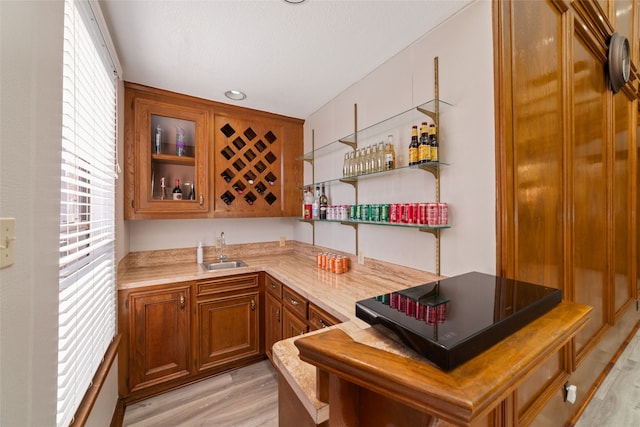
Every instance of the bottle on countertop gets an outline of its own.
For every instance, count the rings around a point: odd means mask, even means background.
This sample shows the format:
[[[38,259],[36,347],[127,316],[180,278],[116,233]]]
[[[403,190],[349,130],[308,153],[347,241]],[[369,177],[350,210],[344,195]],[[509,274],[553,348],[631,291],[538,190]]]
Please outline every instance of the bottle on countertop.
[[[166,182],[165,177],[161,177],[160,184],[161,189],[160,198],[161,200],[165,200],[169,197],[167,197],[166,186]]]
[[[412,125],[412,132],[411,141],[409,146],[408,165],[413,165],[418,163],[418,150],[419,146],[418,133],[417,125]]]
[[[182,200],[182,191],[180,187],[180,180],[178,179],[176,179],[175,184],[175,186],[173,190],[173,200]]]
[[[395,169],[396,165],[396,157],[393,142],[393,136],[388,134],[388,139],[387,144],[385,150],[384,169],[387,170]]]
[[[316,186],[316,191],[315,196],[312,203],[312,218],[315,219],[319,219],[319,206],[320,192],[320,188]]]
[[[198,264],[202,264],[203,262],[203,251],[202,242],[199,242],[197,248],[197,262]]]
[[[322,186],[322,192],[320,196],[319,203],[319,219],[322,220],[326,220],[327,218],[328,203],[328,199],[325,193],[325,188],[323,183]]]
[[[160,154],[162,150],[161,151],[162,139],[162,134],[163,132],[161,126],[158,124],[156,128],[155,139],[155,153]]]

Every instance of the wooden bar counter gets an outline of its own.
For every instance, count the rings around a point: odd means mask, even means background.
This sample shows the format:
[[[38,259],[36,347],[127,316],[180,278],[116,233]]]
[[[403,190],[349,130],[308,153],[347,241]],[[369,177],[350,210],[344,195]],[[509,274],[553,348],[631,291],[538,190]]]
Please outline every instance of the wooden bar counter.
[[[479,355],[449,372],[444,371],[400,344],[387,343],[384,349],[376,342],[387,335],[373,327],[356,330],[339,326],[319,333],[291,340],[299,352],[299,359],[316,367],[316,404],[328,403],[328,421],[317,419],[311,424],[338,426],[417,426],[421,425],[502,426],[518,425],[514,394],[519,384],[549,357],[572,343],[572,338],[588,321],[591,308],[580,304],[563,302],[555,308]],[[281,405],[280,425],[299,425],[303,417],[294,405],[289,402]],[[286,342],[280,342],[275,347],[281,346],[277,354],[287,351]],[[281,387],[288,387],[280,380]]]

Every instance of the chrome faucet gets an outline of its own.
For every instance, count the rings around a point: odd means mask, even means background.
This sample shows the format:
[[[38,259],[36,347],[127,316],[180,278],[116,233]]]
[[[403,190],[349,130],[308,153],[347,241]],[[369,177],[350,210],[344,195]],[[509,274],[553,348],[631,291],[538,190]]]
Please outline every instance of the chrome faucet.
[[[218,239],[219,245],[219,260],[222,261],[227,257],[223,254],[225,243],[225,239],[224,232],[221,232],[221,233]]]

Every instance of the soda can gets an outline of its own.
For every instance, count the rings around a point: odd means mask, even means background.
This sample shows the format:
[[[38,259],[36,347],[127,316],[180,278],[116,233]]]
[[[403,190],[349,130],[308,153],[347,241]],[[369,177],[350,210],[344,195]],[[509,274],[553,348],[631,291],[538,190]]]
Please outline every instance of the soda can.
[[[317,253],[316,258],[316,263],[318,268],[321,268],[322,266],[322,253]]]
[[[445,322],[446,316],[446,303],[444,303],[437,306],[437,323],[441,324]]]
[[[321,258],[321,268],[326,270],[327,268],[327,255],[326,253],[322,253]]]
[[[431,226],[439,225],[439,212],[438,203],[428,203],[427,208],[427,224]]]
[[[396,210],[397,204],[393,203],[389,205],[389,220],[391,223],[395,223],[399,222],[399,220],[397,216],[397,208]]]
[[[432,326],[436,325],[437,321],[437,308],[433,306],[427,305],[426,308],[426,323],[431,326]]]
[[[390,205],[388,204],[383,204],[381,205],[380,214],[380,221],[383,222],[389,222],[389,215]]]
[[[374,204],[370,206],[371,215],[370,213],[371,219],[371,221],[378,222],[380,221],[380,205],[378,204]]]
[[[400,222],[405,223],[407,223],[408,213],[408,208],[409,204],[405,203],[406,204],[401,204],[401,209]]]
[[[403,312],[401,313],[406,313],[407,297],[403,295],[399,295],[398,304],[398,308],[397,306],[398,311]]]
[[[416,301],[412,299],[408,298],[407,297],[406,306],[406,310],[405,312],[407,316],[415,317],[416,307]]]
[[[416,303],[416,305],[415,316],[416,320],[420,320],[424,321],[426,317],[426,306],[420,303]]]
[[[371,220],[370,211],[370,205],[366,204],[363,204],[361,208],[361,220],[365,221],[369,221]]]
[[[446,203],[441,202],[440,204],[439,202],[439,224],[442,225],[448,225],[448,204]]]
[[[390,294],[387,293],[382,295],[382,303],[385,305],[390,305]]]
[[[356,205],[356,209],[355,220],[361,220],[362,218],[362,205]]]
[[[419,203],[418,208],[418,224],[428,224],[427,205],[427,203]]]
[[[342,267],[344,273],[345,271],[345,273],[349,271],[349,259],[347,256],[343,256],[341,259]]]
[[[395,292],[392,292],[390,295],[390,300],[389,304],[390,308],[395,308],[397,309],[399,305],[399,294]]]
[[[357,208],[356,205],[350,205],[349,212],[350,210],[349,219],[354,220],[358,219],[357,218],[356,211]]]

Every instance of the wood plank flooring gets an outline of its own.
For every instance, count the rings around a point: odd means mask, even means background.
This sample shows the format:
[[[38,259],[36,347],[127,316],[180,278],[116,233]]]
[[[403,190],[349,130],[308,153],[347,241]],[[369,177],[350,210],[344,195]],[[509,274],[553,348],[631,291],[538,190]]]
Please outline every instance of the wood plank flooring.
[[[255,427],[278,427],[277,382],[277,374],[268,359],[258,363],[204,380],[188,386],[159,395],[126,407],[123,425],[132,427],[163,426],[171,427],[178,426]]]
[[[123,425],[133,427],[164,426],[269,427],[278,427],[277,374],[268,359],[259,363],[220,375],[131,405],[126,408]],[[640,426],[640,334],[637,334],[631,341],[574,427],[623,427]]]
[[[578,421],[574,426],[578,427],[625,427],[640,426],[640,334],[636,334],[619,358]]]

